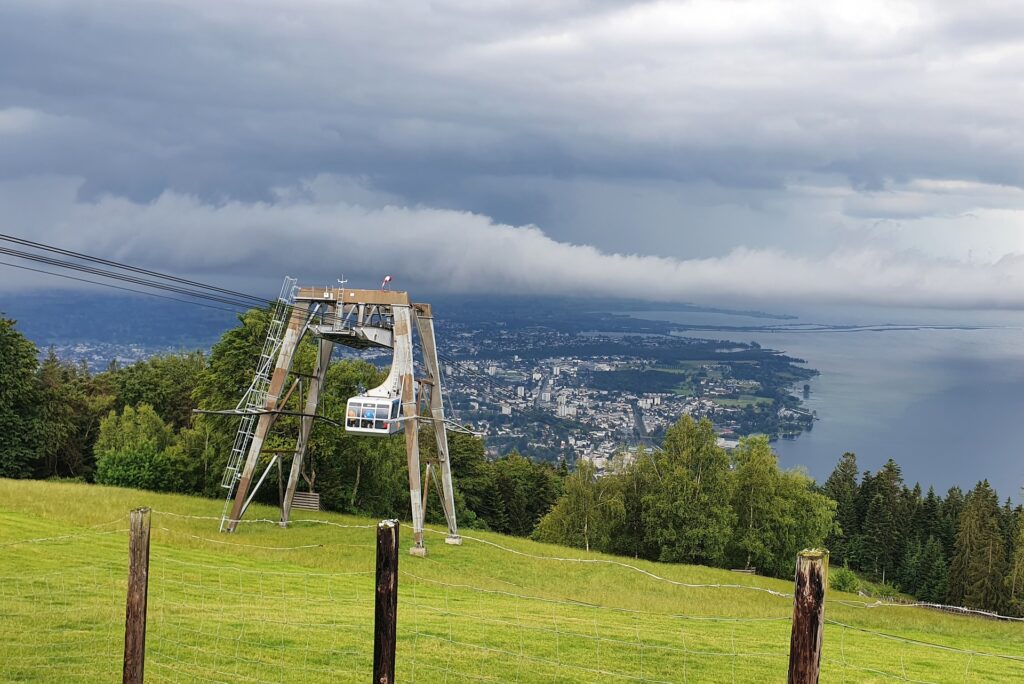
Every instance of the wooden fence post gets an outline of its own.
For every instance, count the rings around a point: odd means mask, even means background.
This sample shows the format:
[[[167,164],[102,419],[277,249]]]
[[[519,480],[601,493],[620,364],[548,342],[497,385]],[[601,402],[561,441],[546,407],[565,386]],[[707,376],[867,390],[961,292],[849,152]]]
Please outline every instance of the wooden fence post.
[[[386,520],[378,523],[377,534],[376,582],[374,637],[374,684],[393,684],[395,675],[398,583],[399,525],[398,520]]]
[[[796,564],[793,614],[788,679],[789,684],[817,684],[819,679],[824,623],[824,609],[828,570],[828,552],[824,550],[804,550],[798,554]]]
[[[145,643],[150,539],[150,508],[138,508],[130,512],[129,563],[129,571],[127,591],[123,677],[124,684],[142,684],[144,673]]]

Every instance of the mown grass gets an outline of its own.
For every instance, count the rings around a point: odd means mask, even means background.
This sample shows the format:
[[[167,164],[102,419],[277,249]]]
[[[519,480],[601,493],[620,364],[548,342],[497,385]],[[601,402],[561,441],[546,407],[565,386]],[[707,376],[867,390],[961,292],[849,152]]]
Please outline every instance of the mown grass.
[[[0,481],[0,678],[6,681],[113,681],[119,677],[123,636],[127,511],[143,504],[154,508],[146,669],[148,681],[297,682],[367,681],[372,673],[375,521],[328,514],[302,514],[290,530],[267,523],[247,523],[234,535],[219,535],[216,520],[177,516],[218,516],[219,501],[78,484]],[[693,584],[736,584],[789,592],[791,583],[701,567],[631,561],[468,530],[463,547],[445,546],[442,535],[428,535],[428,557],[400,556],[398,681],[508,681],[531,682],[606,681],[784,681],[788,658],[791,600],[748,588],[693,588],[673,584],[603,560],[625,562],[669,580]],[[1010,681],[1024,679],[1024,626],[911,608],[863,608],[853,595],[829,593],[822,681]],[[276,510],[254,507],[249,518],[275,518]],[[412,536],[402,527],[404,548]]]

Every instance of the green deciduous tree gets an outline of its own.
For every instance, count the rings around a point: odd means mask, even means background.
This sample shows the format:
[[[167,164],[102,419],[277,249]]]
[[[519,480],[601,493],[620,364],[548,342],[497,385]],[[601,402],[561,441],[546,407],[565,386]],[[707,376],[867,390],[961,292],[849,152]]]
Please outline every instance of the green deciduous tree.
[[[206,369],[206,363],[202,352],[155,356],[128,366],[116,368],[107,372],[106,379],[115,394],[114,410],[120,410],[127,406],[150,405],[162,419],[174,428],[179,429],[189,424],[192,418],[192,411],[195,406],[193,395]]]
[[[0,477],[27,478],[32,476],[42,440],[41,429],[42,424],[41,405],[42,394],[36,374],[38,363],[36,346],[16,330],[14,321],[0,317]]]
[[[778,575],[790,570],[795,554],[802,548],[819,545],[834,527],[835,503],[825,496],[813,491],[813,480],[800,472],[782,472],[765,436],[745,438],[732,454],[734,464],[732,504],[737,523],[732,538],[730,555],[732,564],[758,568],[767,574]]]
[[[106,383],[100,378],[93,377],[85,365],[59,361],[52,349],[38,368],[42,428],[40,432],[39,454],[35,471],[36,477],[71,477],[91,479],[95,468],[93,446],[98,436],[100,421],[111,409],[114,399]]]
[[[608,478],[598,478],[594,466],[588,461],[580,461],[565,482],[564,492],[550,512],[540,520],[532,536],[539,541],[562,544],[588,550],[592,548],[607,549],[613,520],[622,515],[622,502],[618,494],[615,480]]]
[[[661,484],[661,477],[651,452],[640,446],[634,454],[623,451],[613,458],[611,467],[612,477],[616,483],[622,506],[620,514],[612,519],[612,528],[609,534],[609,551],[613,553],[651,560],[655,560],[661,555],[656,537],[647,527],[645,521],[649,516],[648,509]]]
[[[185,475],[179,469],[181,464],[175,458],[169,458],[166,452],[175,440],[171,430],[150,406],[144,404],[137,407],[126,407],[122,413],[111,412],[101,423],[95,449],[97,460],[96,481],[102,484],[162,491],[183,491]]]
[[[647,526],[660,548],[659,557],[662,561],[697,563],[716,565],[723,563],[734,524],[735,515],[731,506],[731,485],[728,455],[717,445],[717,439],[710,421],[695,422],[688,416],[684,416],[667,431],[663,450],[653,456],[663,477],[657,490],[646,498]]]

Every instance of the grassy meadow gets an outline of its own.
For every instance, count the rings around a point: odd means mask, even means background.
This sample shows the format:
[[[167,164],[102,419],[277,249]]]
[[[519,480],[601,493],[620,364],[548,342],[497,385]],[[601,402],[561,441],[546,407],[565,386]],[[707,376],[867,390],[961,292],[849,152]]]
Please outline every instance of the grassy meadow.
[[[17,682],[114,681],[120,677],[127,559],[127,512],[138,505],[153,507],[146,681],[253,682],[366,682],[372,673],[375,520],[300,511],[289,530],[268,522],[245,522],[234,536],[217,533],[221,501],[79,484],[0,480],[0,680]],[[442,534],[428,534],[428,557],[400,556],[397,678],[401,682],[512,681],[523,682],[728,682],[785,681],[792,600],[756,588],[788,593],[792,583],[701,567],[632,561],[466,529],[462,547],[445,546]],[[1024,625],[905,607],[866,608],[857,596],[830,592],[827,598],[823,682],[908,681],[929,682],[1024,681]],[[275,519],[276,509],[253,506],[248,519]],[[412,535],[402,526],[403,551]],[[684,584],[743,586],[693,588]]]

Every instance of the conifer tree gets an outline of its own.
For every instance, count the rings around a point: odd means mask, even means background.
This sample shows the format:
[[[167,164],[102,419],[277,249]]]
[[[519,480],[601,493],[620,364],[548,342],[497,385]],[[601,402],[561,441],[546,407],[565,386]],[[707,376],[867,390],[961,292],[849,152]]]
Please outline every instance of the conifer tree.
[[[838,530],[830,534],[826,543],[836,563],[848,562],[853,540],[857,537],[859,530],[856,502],[858,488],[857,479],[858,472],[855,453],[845,452],[822,488],[823,493],[836,502],[836,521]]]
[[[947,565],[944,551],[941,544],[935,536],[929,536],[922,549],[918,567],[918,575],[915,595],[919,600],[938,604],[944,600],[947,592]]]
[[[942,499],[936,495],[933,487],[929,487],[928,491],[922,502],[919,529],[922,539],[927,539],[930,535],[939,540],[942,532]]]
[[[869,506],[864,522],[861,546],[866,567],[862,565],[862,569],[867,569],[875,575],[884,578],[892,573],[895,557],[895,547],[893,541],[896,535],[896,523],[893,516],[892,509],[884,494],[880,490],[874,496]]]
[[[1019,616],[1024,615],[1024,513],[1017,512],[1016,534],[1010,557],[1009,567],[1005,581],[1009,610]]]
[[[998,611],[1006,604],[1006,554],[1005,541],[1000,524],[1000,510],[997,495],[985,479],[977,485],[968,495],[961,515],[955,543],[955,552],[949,575],[949,599],[951,603],[979,609]]]
[[[920,588],[923,548],[919,539],[914,538],[906,547],[899,569],[897,580],[901,591],[914,595],[918,595]]]
[[[942,542],[947,558],[947,564],[951,563],[955,552],[955,541],[960,521],[960,517],[965,503],[962,491],[957,485],[949,489],[942,505],[942,529],[940,541]]]
[[[904,487],[902,501],[905,524],[904,535],[905,544],[909,544],[913,540],[923,542],[926,537],[921,535],[923,512],[923,505],[922,490],[919,483],[915,483],[914,487],[909,489]]]

